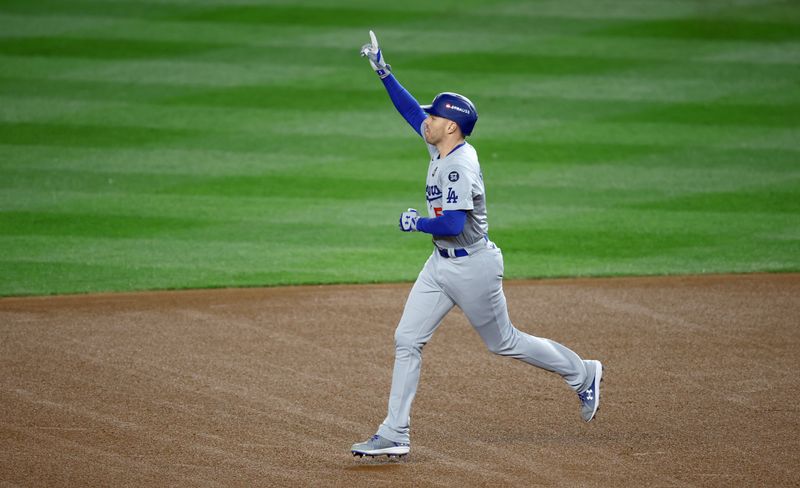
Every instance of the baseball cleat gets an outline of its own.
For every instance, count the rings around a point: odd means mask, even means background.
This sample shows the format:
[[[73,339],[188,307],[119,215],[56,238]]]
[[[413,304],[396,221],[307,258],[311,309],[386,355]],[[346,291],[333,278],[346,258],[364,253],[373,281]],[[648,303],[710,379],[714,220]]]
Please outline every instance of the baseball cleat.
[[[401,457],[407,455],[411,449],[409,443],[397,443],[384,438],[376,434],[366,441],[361,443],[354,444],[351,448],[351,453],[355,456],[361,457],[366,456],[373,457],[383,455],[390,457],[397,456]]]
[[[599,409],[600,401],[600,385],[603,379],[603,367],[601,361],[593,361],[595,364],[595,372],[593,380],[587,389],[580,393],[577,394],[581,402],[581,415],[584,421],[589,422],[593,419]]]

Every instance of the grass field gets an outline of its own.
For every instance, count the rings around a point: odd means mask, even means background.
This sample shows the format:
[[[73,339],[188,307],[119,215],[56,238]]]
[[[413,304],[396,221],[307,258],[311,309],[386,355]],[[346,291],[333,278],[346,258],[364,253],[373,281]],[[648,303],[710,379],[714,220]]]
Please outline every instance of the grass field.
[[[425,147],[392,107],[380,82],[357,52],[374,28],[399,81],[425,104],[439,91],[459,91],[473,99],[481,115],[473,138],[486,180],[492,238],[505,250],[507,278],[800,270],[800,6],[795,2],[741,1],[488,1],[403,2],[403,8],[363,1],[264,2],[79,0],[75,1],[2,1],[0,13],[0,296],[114,290],[413,280],[431,248],[427,236],[400,234],[395,223],[400,210],[424,206]]]

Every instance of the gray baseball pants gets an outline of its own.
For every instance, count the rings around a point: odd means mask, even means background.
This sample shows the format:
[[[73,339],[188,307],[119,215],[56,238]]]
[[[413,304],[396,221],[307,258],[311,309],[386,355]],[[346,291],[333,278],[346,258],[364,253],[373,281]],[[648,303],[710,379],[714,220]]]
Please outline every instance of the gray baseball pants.
[[[564,346],[551,340],[535,337],[518,330],[511,323],[502,286],[504,268],[502,252],[489,240],[485,247],[465,257],[444,258],[436,251],[429,257],[411,290],[395,334],[395,360],[387,416],[378,429],[378,434],[395,442],[409,443],[410,411],[419,381],[422,349],[448,312],[457,304],[492,353],[515,358],[537,367],[559,374],[574,391],[584,391],[594,374],[577,354]]]

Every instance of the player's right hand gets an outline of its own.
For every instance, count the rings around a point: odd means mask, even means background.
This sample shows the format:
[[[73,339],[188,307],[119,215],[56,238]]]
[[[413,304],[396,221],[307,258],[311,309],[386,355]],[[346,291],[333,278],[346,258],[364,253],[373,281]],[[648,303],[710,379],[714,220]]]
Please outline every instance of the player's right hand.
[[[419,216],[417,210],[410,207],[406,212],[401,213],[400,220],[400,229],[405,232],[411,232],[418,231],[416,227]]]
[[[380,48],[374,32],[370,30],[370,34],[371,42],[364,45],[361,49],[360,53],[362,57],[368,57],[371,66],[380,77],[381,79],[385,78],[391,74],[391,66],[385,62]]]

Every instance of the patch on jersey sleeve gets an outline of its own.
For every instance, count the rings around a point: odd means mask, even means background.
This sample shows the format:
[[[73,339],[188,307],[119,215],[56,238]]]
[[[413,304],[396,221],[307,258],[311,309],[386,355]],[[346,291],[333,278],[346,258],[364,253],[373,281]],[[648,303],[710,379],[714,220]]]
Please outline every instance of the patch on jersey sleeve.
[[[442,208],[443,207],[435,207],[433,208],[435,217],[439,217],[443,215]]]
[[[453,171],[449,173],[448,178],[450,182],[455,182],[459,180],[459,174],[457,171]]]

